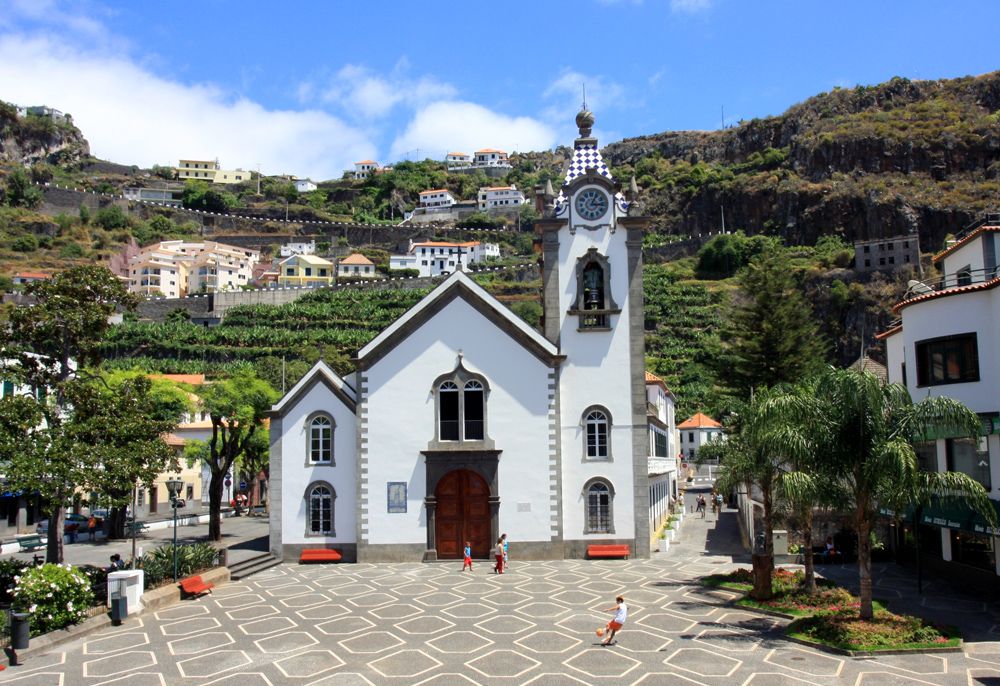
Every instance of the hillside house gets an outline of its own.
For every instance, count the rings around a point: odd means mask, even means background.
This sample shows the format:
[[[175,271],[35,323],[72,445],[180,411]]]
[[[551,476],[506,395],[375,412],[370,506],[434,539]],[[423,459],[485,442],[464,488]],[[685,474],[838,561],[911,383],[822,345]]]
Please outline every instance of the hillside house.
[[[15,273],[12,278],[13,285],[24,285],[38,281],[43,281],[51,279],[51,275],[43,272],[24,271],[24,272]]]
[[[376,276],[375,264],[370,259],[359,253],[354,253],[338,261],[337,266],[337,277],[359,277],[372,278]]]
[[[433,189],[419,192],[419,199],[420,207],[425,208],[445,208],[450,207],[456,203],[455,199],[448,189]]]
[[[317,190],[317,185],[309,179],[298,179],[293,182],[298,193],[305,193]]]
[[[510,167],[508,155],[505,151],[489,148],[475,151],[472,167]]]
[[[892,272],[905,266],[912,266],[916,269],[920,270],[920,256],[918,235],[916,233],[898,236],[854,242],[855,256],[854,265],[856,271],[863,272],[877,271]]]
[[[195,292],[214,292],[237,289],[252,282],[253,269],[260,259],[259,251],[227,245],[213,241],[200,242],[180,240],[170,240],[147,245],[128,261],[128,291],[150,296],[180,297]]]
[[[517,189],[515,185],[511,184],[510,186],[488,187],[480,188],[478,194],[478,209],[482,211],[487,211],[500,208],[514,209],[527,203],[523,192]]]
[[[445,163],[449,168],[456,167],[464,167],[472,165],[472,156],[463,152],[451,152],[446,155]]]
[[[175,207],[182,207],[182,189],[160,188],[148,188],[130,187],[123,190],[123,194],[125,198],[131,201],[154,203]]]
[[[218,160],[188,160],[182,159],[175,170],[178,179],[186,180],[191,179],[207,181],[212,183],[229,184],[239,183],[251,180],[252,176],[250,172],[242,170],[225,170],[221,168]]]
[[[378,163],[372,160],[363,160],[355,163],[354,176],[354,180],[363,180],[368,178],[372,174],[377,172],[380,168]]]
[[[304,254],[308,255],[315,254],[316,250],[316,244],[314,239],[308,242],[303,241],[295,242],[288,242],[279,247],[279,253],[281,257],[286,257],[298,254]]]
[[[390,256],[390,270],[401,269],[417,269],[422,277],[436,276],[453,272],[457,270],[466,270],[470,264],[480,263],[489,258],[498,258],[500,253],[498,244],[482,243],[477,241],[461,242],[415,242],[411,241],[406,255]]]
[[[334,281],[334,264],[330,261],[312,254],[297,254],[289,257],[279,263],[277,284],[283,287],[296,286],[311,287],[330,286]]]

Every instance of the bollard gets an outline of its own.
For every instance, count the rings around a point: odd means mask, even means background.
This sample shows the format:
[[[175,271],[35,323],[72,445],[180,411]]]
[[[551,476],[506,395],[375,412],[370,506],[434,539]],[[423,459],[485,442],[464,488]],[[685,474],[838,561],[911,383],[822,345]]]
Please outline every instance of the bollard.
[[[17,650],[27,649],[29,645],[30,629],[30,615],[27,613],[11,613],[11,648]]]
[[[112,623],[117,626],[121,624],[127,617],[128,613],[128,601],[126,593],[126,583],[124,579],[108,580],[108,596],[111,606],[111,615]]]

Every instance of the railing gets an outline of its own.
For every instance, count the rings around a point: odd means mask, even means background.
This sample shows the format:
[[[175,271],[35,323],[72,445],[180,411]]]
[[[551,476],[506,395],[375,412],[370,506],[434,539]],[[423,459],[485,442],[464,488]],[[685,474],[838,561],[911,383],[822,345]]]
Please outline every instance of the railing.
[[[956,234],[956,239],[962,239],[973,231],[982,226],[987,225],[995,225],[1000,224],[1000,213],[987,213],[964,228]]]
[[[987,269],[973,269],[963,270],[942,276],[936,279],[918,281],[913,279],[909,283],[904,299],[914,298],[926,294],[948,290],[955,288],[989,282],[1000,276],[1000,266]]]

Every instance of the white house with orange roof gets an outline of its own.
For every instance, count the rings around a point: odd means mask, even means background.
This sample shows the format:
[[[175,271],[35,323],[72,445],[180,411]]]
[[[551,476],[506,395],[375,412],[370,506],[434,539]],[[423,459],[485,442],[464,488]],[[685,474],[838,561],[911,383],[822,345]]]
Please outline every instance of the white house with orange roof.
[[[508,155],[505,151],[491,148],[484,148],[475,152],[472,167],[510,167]]]
[[[478,194],[478,209],[482,211],[486,211],[499,208],[516,208],[527,203],[523,192],[516,188],[514,184],[507,186],[488,187],[480,188]]]
[[[378,162],[371,160],[363,160],[361,161],[355,162],[354,177],[357,180],[363,180],[368,178],[371,174],[375,173],[380,167]]]
[[[422,277],[436,276],[453,272],[467,270],[469,265],[480,263],[490,258],[500,258],[499,245],[491,243],[482,243],[478,241],[456,242],[427,241],[423,242],[415,242],[411,241],[407,254],[390,256],[390,269],[417,269]]]
[[[700,412],[698,412],[677,426],[680,436],[680,451],[686,461],[696,461],[700,447],[712,441],[721,439],[723,435],[722,425],[717,421]]]
[[[38,281],[43,281],[51,279],[51,274],[41,272],[26,271],[15,273],[12,278],[13,285],[24,285]]]
[[[359,253],[353,253],[339,260],[337,264],[337,277],[359,277],[372,278],[376,276],[375,264],[370,259]]]
[[[969,227],[960,238],[932,258],[941,276],[937,281],[911,281],[906,297],[893,308],[900,321],[875,337],[885,342],[889,382],[904,384],[912,397],[945,396],[959,400],[981,417],[984,435],[972,438],[941,429],[914,446],[920,467],[931,472],[955,471],[970,475],[984,486],[1000,517],[1000,269],[997,258],[1000,247],[1000,215],[991,215]],[[961,506],[935,503],[923,508],[918,527],[924,559],[933,567],[969,581],[977,578],[995,585],[1000,574],[1000,527],[991,527],[980,516]]]
[[[420,207],[425,208],[447,208],[453,206],[456,201],[454,197],[448,189],[431,189],[419,192],[419,199]]]

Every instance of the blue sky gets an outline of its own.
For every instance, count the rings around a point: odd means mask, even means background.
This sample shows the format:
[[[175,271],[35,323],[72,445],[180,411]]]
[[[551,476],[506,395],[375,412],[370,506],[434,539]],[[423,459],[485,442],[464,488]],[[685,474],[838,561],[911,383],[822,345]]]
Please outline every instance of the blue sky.
[[[47,104],[72,113],[99,157],[130,164],[175,164],[178,158],[219,158],[225,168],[261,168],[264,173],[333,178],[358,159],[372,158],[384,163],[489,147],[526,151],[571,143],[583,82],[601,143],[668,130],[719,128],[724,110],[726,123],[779,113],[804,98],[833,88],[878,83],[896,75],[920,80],[986,73],[999,67],[987,28],[1000,25],[1000,3],[994,0],[825,2],[802,0],[606,0],[477,2],[399,1],[273,3],[262,0],[203,0],[193,3],[80,0],[0,0],[0,99],[25,104]]]

